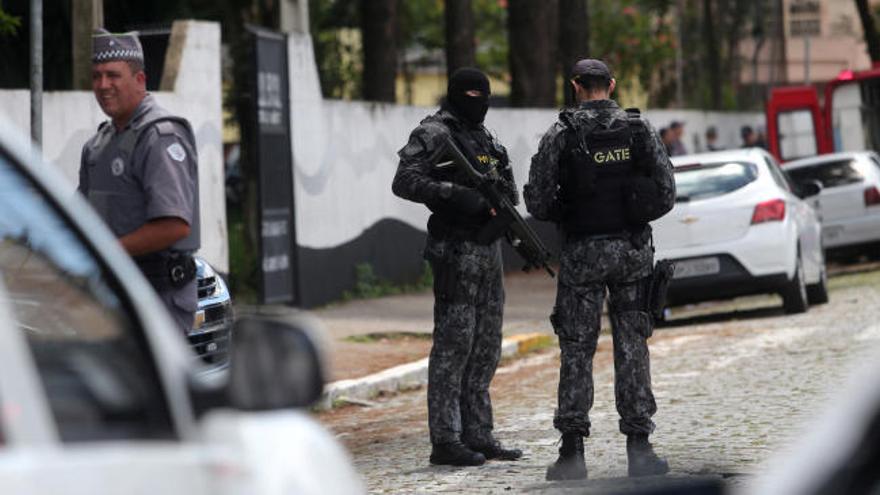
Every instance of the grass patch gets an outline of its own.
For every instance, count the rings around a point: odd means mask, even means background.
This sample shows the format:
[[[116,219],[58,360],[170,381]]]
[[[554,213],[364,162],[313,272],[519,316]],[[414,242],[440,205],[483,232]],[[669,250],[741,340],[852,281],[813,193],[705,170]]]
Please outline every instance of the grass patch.
[[[368,299],[414,292],[420,292],[433,287],[433,274],[429,264],[424,261],[422,274],[414,284],[397,284],[377,276],[371,264],[367,263],[360,263],[355,266],[355,286],[352,290],[343,292],[343,301],[358,299]]]
[[[349,336],[342,340],[347,342],[358,343],[373,343],[412,339],[415,340],[430,340],[432,337],[432,333],[400,331],[402,332],[378,332],[366,334]]]
[[[227,214],[229,257],[230,267],[229,280],[230,290],[237,304],[257,304],[259,300],[258,275],[257,269],[258,263],[256,253],[248,249],[243,214],[241,206],[237,206],[227,203]]]

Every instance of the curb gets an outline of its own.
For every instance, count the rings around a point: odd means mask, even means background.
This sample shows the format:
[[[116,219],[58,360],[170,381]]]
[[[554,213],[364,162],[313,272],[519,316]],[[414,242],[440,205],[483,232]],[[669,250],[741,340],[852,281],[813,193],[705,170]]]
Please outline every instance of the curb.
[[[321,398],[314,407],[315,410],[330,410],[341,402],[355,403],[369,405],[369,401],[380,394],[395,393],[399,391],[417,388],[427,384],[428,372],[428,358],[424,358],[417,361],[396,366],[361,378],[342,380],[326,384]],[[541,333],[518,334],[504,339],[501,346],[501,359],[514,358],[544,347],[553,342],[553,336]]]

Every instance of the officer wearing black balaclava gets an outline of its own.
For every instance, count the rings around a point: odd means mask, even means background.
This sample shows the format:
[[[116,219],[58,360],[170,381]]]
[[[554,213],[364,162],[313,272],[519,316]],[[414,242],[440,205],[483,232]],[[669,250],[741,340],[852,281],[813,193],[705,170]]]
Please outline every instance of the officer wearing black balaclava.
[[[425,204],[431,211],[424,257],[431,265],[434,277],[434,318],[433,345],[429,360],[428,406],[432,464],[467,466],[483,464],[487,459],[517,460],[522,454],[521,450],[504,448],[493,435],[493,418],[489,387],[500,357],[502,314],[504,299],[500,240],[477,242],[477,235],[495,213],[466,174],[449,164],[445,151],[445,141],[450,136],[471,159],[472,165],[484,173],[494,166],[502,177],[500,187],[514,204],[518,204],[518,195],[506,150],[483,125],[488,106],[490,92],[489,79],[478,69],[464,68],[456,71],[449,80],[447,93],[440,110],[424,119],[412,132],[408,142],[398,153],[400,161],[392,186],[394,194],[408,200]]]

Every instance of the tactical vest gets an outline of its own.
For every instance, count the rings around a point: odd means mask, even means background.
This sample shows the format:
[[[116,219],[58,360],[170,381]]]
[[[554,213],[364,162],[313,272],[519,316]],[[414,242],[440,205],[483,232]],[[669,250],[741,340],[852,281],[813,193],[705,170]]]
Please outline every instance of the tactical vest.
[[[560,172],[560,197],[562,205],[562,227],[566,233],[591,235],[619,233],[643,227],[644,223],[632,221],[627,201],[630,184],[636,175],[643,173],[640,150],[644,149],[643,126],[636,113],[628,110],[628,119],[614,120],[609,128],[595,121],[574,119],[571,115],[563,113],[560,117],[569,129]]]
[[[118,205],[111,198],[120,196],[112,176],[107,174],[106,170],[99,173],[90,169],[108,159],[105,155],[114,130],[112,122],[106,121],[99,126],[97,134],[86,145],[84,161],[80,176],[80,187],[97,212],[117,236],[132,231],[144,223],[145,219],[139,219],[134,205]],[[183,140],[186,152],[193,160],[197,160],[194,134],[190,125],[186,119],[171,114],[157,105],[152,103],[144,113],[133,119],[128,127],[112,148],[118,152],[118,156],[111,159],[121,160],[122,168],[130,167],[134,158],[133,153],[140,139],[144,136],[146,131],[155,126],[161,134],[174,134],[174,123],[181,124],[189,139]],[[198,186],[194,199],[193,222],[190,235],[171,246],[173,250],[188,252],[197,250],[200,246],[200,232]],[[124,207],[129,218],[120,225],[119,214],[113,210]]]
[[[499,143],[484,130],[466,130],[456,119],[435,115],[426,118],[422,123],[435,122],[448,128],[459,148],[474,161],[473,165],[477,171],[484,173],[492,167],[503,169],[508,166],[508,157]],[[470,216],[461,214],[453,208],[443,204],[427,205],[432,212],[428,225],[429,233],[438,238],[451,238],[461,240],[471,240],[478,230],[491,219],[488,210],[484,215]],[[432,168],[429,174],[433,179],[472,188],[476,186],[467,174],[454,165]]]

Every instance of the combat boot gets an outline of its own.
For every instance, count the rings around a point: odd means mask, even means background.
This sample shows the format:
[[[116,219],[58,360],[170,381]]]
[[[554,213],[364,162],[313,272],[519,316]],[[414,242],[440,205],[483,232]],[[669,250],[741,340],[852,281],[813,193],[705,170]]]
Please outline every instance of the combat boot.
[[[656,475],[662,475],[669,472],[669,467],[667,461],[657,455],[654,451],[652,446],[648,440],[648,435],[645,434],[627,435],[627,444],[628,474],[632,477]]]
[[[483,454],[487,460],[493,459],[504,460],[516,460],[522,457],[523,453],[520,449],[505,448],[495,439],[493,438],[485,442],[475,442],[465,441],[467,447],[476,452]]]
[[[432,444],[432,452],[430,456],[430,463],[436,465],[471,466],[478,466],[484,464],[486,460],[485,456],[479,452],[475,452],[467,447],[459,441],[455,441],[447,443]]]
[[[586,479],[588,475],[587,469],[585,464],[584,453],[583,436],[579,433],[565,433],[562,437],[562,444],[559,450],[559,457],[556,462],[548,467],[546,475],[546,480],[550,481],[559,480],[575,480]]]

